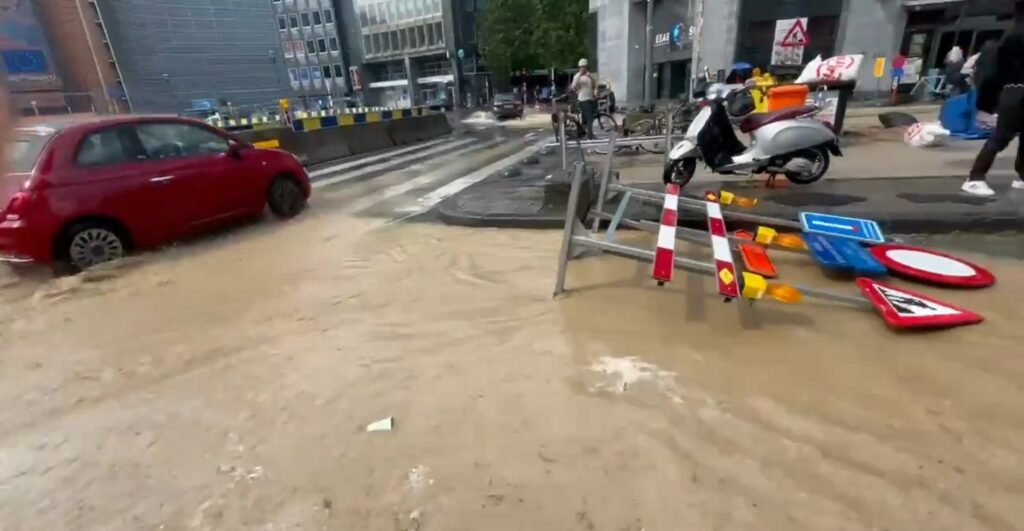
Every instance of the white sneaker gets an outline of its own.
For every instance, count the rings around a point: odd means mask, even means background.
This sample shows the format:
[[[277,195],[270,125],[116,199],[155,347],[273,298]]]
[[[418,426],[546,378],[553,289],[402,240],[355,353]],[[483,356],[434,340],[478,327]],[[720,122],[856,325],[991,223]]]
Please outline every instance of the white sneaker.
[[[1011,186],[1013,189],[1024,190],[1024,180],[1019,179],[1015,179],[1012,184]]]
[[[986,181],[967,181],[962,185],[961,190],[969,194],[980,196],[994,196],[995,192],[989,186]]]

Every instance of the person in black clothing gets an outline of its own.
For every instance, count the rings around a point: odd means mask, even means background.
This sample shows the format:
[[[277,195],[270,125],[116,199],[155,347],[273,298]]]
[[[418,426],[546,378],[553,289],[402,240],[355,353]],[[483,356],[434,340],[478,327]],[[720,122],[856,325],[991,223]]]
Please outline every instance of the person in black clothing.
[[[1024,132],[1024,2],[1019,1],[1015,4],[1016,16],[1016,26],[997,46],[984,49],[976,67],[976,80],[978,84],[977,108],[983,112],[998,114],[994,132],[984,145],[977,156],[967,180],[962,187],[963,191],[974,195],[991,196],[995,194],[985,179],[997,155],[1008,147],[1015,137]],[[1019,143],[1015,167],[1020,179],[1014,181],[1013,188],[1024,190],[1024,143]]]

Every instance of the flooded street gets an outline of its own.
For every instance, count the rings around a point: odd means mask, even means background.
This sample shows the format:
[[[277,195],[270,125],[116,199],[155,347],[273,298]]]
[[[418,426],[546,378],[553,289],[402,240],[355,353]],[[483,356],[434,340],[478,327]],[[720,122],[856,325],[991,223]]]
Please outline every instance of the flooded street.
[[[606,256],[571,263],[567,297],[551,300],[560,232],[464,229],[421,223],[388,223],[316,206],[292,223],[265,222],[70,278],[0,277],[0,529],[395,530],[907,530],[952,531],[1024,529],[1024,368],[1019,300],[1024,291],[1024,265],[1013,258],[965,254],[992,268],[1000,283],[977,293],[912,288],[979,312],[988,320],[979,326],[932,333],[894,334],[873,313],[820,304],[721,304],[711,280],[679,273],[675,284],[659,290],[649,279],[649,267]],[[804,258],[780,261],[783,277],[854,293],[853,283],[827,282]],[[366,433],[366,424],[393,416],[393,431]]]

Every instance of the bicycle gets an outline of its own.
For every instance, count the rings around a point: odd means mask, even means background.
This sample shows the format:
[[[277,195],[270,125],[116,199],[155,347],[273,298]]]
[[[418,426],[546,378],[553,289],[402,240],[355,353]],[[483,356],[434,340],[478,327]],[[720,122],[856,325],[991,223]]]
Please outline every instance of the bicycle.
[[[582,116],[579,108],[578,103],[575,99],[570,100],[568,95],[553,98],[555,102],[563,102],[570,101],[564,110],[566,138],[568,140],[583,140],[586,134],[586,130],[582,125]],[[599,111],[594,120],[602,133],[617,130],[617,123],[612,115],[603,111]],[[558,117],[562,114],[557,110],[551,115],[552,125],[556,141],[560,141]]]
[[[650,118],[642,119],[632,123],[626,132],[626,136],[665,136],[667,121],[667,112],[659,111]],[[699,100],[691,102],[684,102],[673,108],[672,113],[672,135],[684,133],[690,124],[700,111],[701,107]],[[640,144],[640,148],[650,153],[657,154],[664,154],[665,149],[657,140],[647,144]]]

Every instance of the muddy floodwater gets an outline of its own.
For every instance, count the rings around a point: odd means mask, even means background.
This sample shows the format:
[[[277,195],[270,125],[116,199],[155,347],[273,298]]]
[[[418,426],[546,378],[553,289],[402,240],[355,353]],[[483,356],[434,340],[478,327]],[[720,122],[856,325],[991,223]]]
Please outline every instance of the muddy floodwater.
[[[59,281],[29,272],[0,278],[0,530],[609,530],[892,530],[965,531],[1024,529],[1024,328],[1021,324],[1024,266],[1013,258],[968,254],[997,273],[997,287],[973,293],[914,288],[984,314],[985,324],[935,333],[894,334],[873,313],[823,304],[722,304],[710,280],[683,274],[662,290],[648,279],[648,267],[608,256],[575,261],[569,269],[569,296],[551,300],[560,234],[554,231],[470,230],[427,224],[387,224],[314,208],[293,223],[262,223]],[[829,281],[796,256],[780,262],[783,277],[854,293],[852,284]],[[367,433],[367,424],[392,416],[393,430]]]

